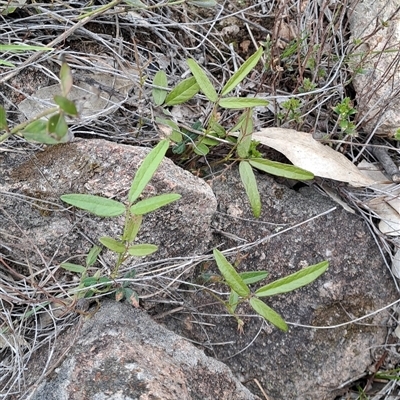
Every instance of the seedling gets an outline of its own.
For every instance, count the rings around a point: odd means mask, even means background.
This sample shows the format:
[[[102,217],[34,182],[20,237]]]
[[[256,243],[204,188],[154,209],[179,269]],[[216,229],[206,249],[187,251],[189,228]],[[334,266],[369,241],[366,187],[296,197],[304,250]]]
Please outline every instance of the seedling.
[[[153,80],[153,101],[158,106],[163,106],[165,114],[169,114],[167,107],[187,102],[200,92],[204,94],[208,101],[212,103],[212,110],[205,127],[199,121],[192,126],[193,131],[182,130],[175,122],[169,119],[159,119],[159,122],[171,128],[170,139],[176,143],[172,150],[177,154],[187,154],[188,148],[198,155],[204,156],[208,154],[211,148],[220,144],[220,139],[232,144],[232,148],[228,155],[220,162],[232,161],[239,162],[239,168],[241,179],[245,188],[254,216],[259,217],[261,213],[261,203],[253,168],[275,175],[292,179],[305,180],[314,179],[313,174],[298,167],[263,159],[256,149],[256,143],[252,140],[253,126],[253,107],[268,105],[268,101],[260,98],[227,97],[248,75],[258,63],[265,52],[261,46],[231,77],[219,91],[215,89],[207,74],[194,59],[188,59],[187,63],[193,76],[182,81],[169,92],[167,76],[164,71],[158,71]],[[227,109],[239,109],[244,111],[235,126],[228,132],[218,121],[218,111],[219,107]],[[298,105],[295,98],[291,103],[289,110],[292,118],[299,119]],[[229,135],[239,131],[237,139]]]
[[[288,326],[280,314],[275,311],[266,304],[260,298],[289,292],[304,286],[312,282],[325,272],[329,265],[329,261],[324,261],[320,263],[307,267],[297,272],[272,282],[260,288],[253,293],[250,288],[250,285],[258,282],[267,277],[268,272],[264,271],[257,271],[238,273],[219,250],[214,249],[213,253],[219,270],[223,278],[222,282],[228,285],[231,290],[228,301],[224,301],[218,298],[225,306],[230,314],[236,318],[239,332],[243,330],[244,322],[235,313],[238,304],[244,302],[248,302],[253,309],[262,317],[284,332],[288,331]]]
[[[141,226],[143,215],[156,210],[179,199],[182,195],[176,194],[164,194],[137,201],[139,197],[161,163],[169,146],[169,140],[162,140],[146,157],[139,168],[132,182],[128,197],[128,204],[94,195],[80,194],[67,194],[61,196],[61,200],[71,205],[101,217],[115,217],[125,214],[125,219],[123,232],[120,238],[100,237],[99,241],[102,245],[116,254],[116,262],[109,277],[100,277],[98,273],[91,277],[87,275],[88,270],[95,262],[100,252],[98,247],[92,248],[88,255],[85,266],[67,263],[60,264],[64,268],[81,274],[80,290],[84,287],[96,287],[85,292],[84,297],[90,297],[100,290],[104,292],[110,291],[113,281],[118,275],[121,266],[130,256],[143,257],[154,253],[159,248],[152,244],[134,244]],[[128,298],[132,303],[137,304],[137,295],[125,284],[116,291],[116,299]],[[132,278],[132,272],[128,277]]]

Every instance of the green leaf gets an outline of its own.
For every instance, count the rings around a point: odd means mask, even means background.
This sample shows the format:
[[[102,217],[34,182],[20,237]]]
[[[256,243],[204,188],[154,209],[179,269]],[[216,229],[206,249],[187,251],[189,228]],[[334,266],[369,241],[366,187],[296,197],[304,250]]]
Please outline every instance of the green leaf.
[[[201,67],[197,63],[194,59],[188,59],[187,62],[190,69],[197,82],[200,87],[200,89],[209,100],[215,104],[218,100],[218,95],[211,82]]]
[[[268,306],[262,301],[254,297],[250,299],[250,304],[255,311],[266,320],[270,322],[275,326],[285,332],[289,331],[286,323],[280,315],[279,313],[278,313]]]
[[[247,109],[243,114],[243,123],[241,124],[240,131],[238,138],[237,152],[239,157],[244,158],[248,156],[251,144],[252,139],[253,127],[252,113],[251,109]]]
[[[130,208],[130,212],[137,215],[141,215],[146,214],[160,208],[181,198],[181,195],[172,193],[173,194],[164,194],[156,196],[151,197],[147,199],[140,201],[135,204]]]
[[[323,261],[323,262],[307,267],[297,272],[275,281],[267,285],[262,287],[255,292],[256,297],[262,297],[274,295],[288,292],[304,286],[312,282],[325,272],[329,265],[329,261]]]
[[[241,161],[239,164],[239,171],[241,179],[243,184],[252,209],[253,215],[258,218],[261,213],[261,201],[259,193],[255,176],[253,171],[250,165],[247,161]]]
[[[130,288],[124,288],[125,293],[125,297],[128,302],[132,305],[137,308],[139,307],[139,298],[136,292],[135,292]]]
[[[67,96],[71,89],[73,84],[73,80],[71,71],[67,63],[63,61],[60,71],[60,75],[61,87],[63,96]]]
[[[8,126],[6,116],[6,112],[3,106],[0,105],[0,130],[8,130]]]
[[[64,269],[69,271],[78,273],[83,274],[86,272],[86,268],[84,266],[76,264],[70,263],[63,263],[59,265]]]
[[[142,8],[144,9],[148,7],[145,4],[139,0],[124,0],[123,2],[130,6],[134,7],[135,8]]]
[[[260,45],[260,47],[252,56],[247,59],[228,81],[223,88],[221,93],[223,96],[227,94],[235,88],[236,88],[239,83],[243,80],[256,65],[260,59],[263,53],[263,49]]]
[[[47,130],[50,135],[54,135],[59,141],[61,139],[67,134],[68,130],[68,126],[65,120],[64,115],[60,113],[61,114],[56,114],[51,116],[48,121],[47,128]]]
[[[117,253],[124,253],[126,249],[124,243],[120,241],[114,239],[110,237],[101,237],[102,238],[99,238],[100,243],[101,243],[106,247],[111,250]]]
[[[139,257],[144,256],[150,255],[158,250],[158,246],[151,244],[137,244],[139,245],[134,245],[128,248],[128,252],[130,255]]]
[[[218,3],[214,0],[188,0],[187,3],[190,4],[194,5],[198,7],[211,8],[216,6],[217,4]]]
[[[123,300],[125,296],[125,289],[122,287],[121,287],[117,289],[115,293],[115,301],[117,301],[118,302]]]
[[[155,75],[153,81],[153,85],[158,87],[156,87],[152,88],[152,94],[154,102],[157,106],[159,106],[163,104],[168,92],[167,90],[160,88],[168,88],[168,82],[166,73],[162,70],[159,70]]]
[[[253,167],[270,174],[296,180],[309,180],[314,178],[314,175],[310,172],[295,166],[273,161],[268,160],[260,158],[254,158],[249,160],[249,162]]]
[[[199,85],[196,81],[195,77],[191,77],[184,80],[177,85],[167,96],[165,102],[165,106],[171,106],[181,104],[191,99],[197,94],[200,89]]]
[[[259,106],[265,106],[269,105],[267,100],[252,98],[229,97],[227,98],[221,98],[218,104],[222,107],[228,109],[238,109],[249,108]]]
[[[231,290],[228,302],[229,313],[234,314],[235,311],[237,307],[239,301],[239,297],[237,293],[235,291]]]
[[[63,110],[66,114],[74,116],[78,115],[78,113],[74,102],[70,100],[65,97],[59,95],[55,95],[54,98],[55,103]]]
[[[63,142],[62,138],[60,139],[55,138],[49,135],[47,129],[47,122],[44,120],[36,120],[29,124],[23,129],[21,133],[26,139],[30,141],[34,141],[45,144],[57,144]]]
[[[213,133],[210,133],[206,136],[201,139],[201,143],[206,145],[209,146],[215,146],[219,144],[220,143],[216,140],[211,138],[214,137],[218,137],[216,133],[215,132],[211,132]]]
[[[209,149],[207,145],[203,143],[203,141],[200,143],[198,143],[194,144],[193,149],[194,153],[201,156],[207,155],[209,153]]]
[[[21,44],[7,45],[1,45],[0,43],[0,52],[15,52],[36,51],[50,51],[54,49],[52,48],[40,46],[34,46]]]
[[[266,271],[251,271],[247,272],[243,272],[239,274],[240,276],[247,285],[256,283],[264,279],[268,276],[268,272]]]
[[[12,63],[5,60],[0,59],[0,65],[3,65],[7,67],[15,68],[15,64]]]
[[[90,250],[86,258],[86,266],[89,267],[93,266],[96,262],[98,257],[102,250],[102,249],[100,246],[94,245]]]
[[[123,234],[122,239],[130,243],[131,242],[135,239],[140,229],[143,217],[140,215],[129,215],[126,220],[125,226]]]
[[[243,280],[232,265],[228,262],[222,253],[218,250],[214,248],[213,253],[216,262],[218,267],[222,275],[226,281],[231,290],[235,291],[238,295],[242,297],[246,297],[250,294],[250,290]]]
[[[105,217],[112,217],[122,215],[126,210],[125,205],[117,201],[105,198],[99,196],[83,194],[67,194],[60,196],[61,200],[67,203],[76,207],[90,212],[98,216]]]
[[[138,169],[132,182],[128,197],[128,201],[132,204],[140,195],[146,186],[149,182],[162,161],[168,149],[169,145],[169,140],[161,140],[150,152],[145,158],[142,163]]]

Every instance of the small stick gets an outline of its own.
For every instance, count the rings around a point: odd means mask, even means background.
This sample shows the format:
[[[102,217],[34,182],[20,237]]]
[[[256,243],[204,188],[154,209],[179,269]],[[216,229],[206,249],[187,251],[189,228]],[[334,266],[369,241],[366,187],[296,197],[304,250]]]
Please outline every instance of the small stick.
[[[381,147],[377,147],[371,146],[371,148],[372,154],[376,157],[383,167],[386,172],[390,177],[393,182],[398,183],[400,182],[400,172],[398,168],[389,155],[386,149]]]

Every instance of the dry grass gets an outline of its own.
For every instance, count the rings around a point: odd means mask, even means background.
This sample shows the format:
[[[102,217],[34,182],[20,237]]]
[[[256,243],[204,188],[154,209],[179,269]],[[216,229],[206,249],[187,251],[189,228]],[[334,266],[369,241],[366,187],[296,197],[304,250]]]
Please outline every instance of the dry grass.
[[[158,136],[155,118],[161,111],[151,103],[152,78],[157,70],[165,69],[171,87],[187,75],[186,58],[193,57],[209,72],[216,87],[225,82],[249,55],[262,43],[266,46],[265,68],[256,70],[235,92],[241,96],[255,93],[270,100],[270,108],[255,113],[255,129],[273,126],[289,127],[310,132],[329,141],[354,162],[364,159],[376,161],[367,146],[374,141],[397,153],[394,143],[387,138],[377,138],[373,135],[379,128],[380,116],[391,101],[399,95],[396,87],[366,115],[354,117],[359,136],[342,136],[333,108],[347,96],[354,97],[351,82],[353,75],[362,68],[366,57],[373,54],[379,62],[380,53],[360,52],[361,43],[354,43],[350,36],[348,19],[358,0],[327,1],[308,0],[219,2],[217,7],[210,9],[198,8],[189,4],[170,6],[165,2],[146,0],[147,9],[133,10],[119,2],[107,11],[101,11],[98,5],[84,11],[100,10],[82,19],[85,2],[77,0],[72,2],[28,3],[19,11],[0,18],[0,43],[20,43],[53,47],[54,51],[35,53],[3,53],[0,58],[15,64],[15,68],[0,68],[0,100],[7,111],[10,124],[20,122],[21,113],[17,105],[25,98],[40,103],[34,94],[38,87],[58,83],[58,71],[62,60],[66,60],[73,71],[75,82],[83,82],[106,103],[103,109],[93,110],[82,101],[78,102],[85,114],[70,127],[73,135],[86,138],[99,137],[122,143],[151,145]],[[25,381],[24,369],[37,348],[48,346],[50,355],[42,377],[53,369],[55,361],[52,355],[60,332],[77,321],[75,298],[71,291],[77,282],[59,284],[59,266],[43,258],[43,265],[31,265],[28,260],[13,260],[11,248],[6,247],[7,225],[14,223],[0,206],[0,214],[3,222],[0,231],[0,398],[17,397],[29,391]],[[208,260],[209,255],[187,259],[163,260],[157,263],[136,265],[137,274],[132,283],[158,302],[166,297],[179,308],[183,299],[172,289],[187,269]],[[340,188],[341,194],[367,221],[389,269],[394,248],[398,243],[384,235],[375,227],[374,214],[363,206],[366,199],[375,193]],[[197,119],[207,121],[211,107],[200,95],[197,100],[183,110],[178,122],[189,125]],[[40,146],[26,143],[19,137],[12,137],[0,147],[0,152],[36,152]],[[282,102],[294,98],[301,100],[295,118],[281,106]],[[400,59],[397,55],[391,67],[376,85],[375,90],[391,79]],[[221,115],[221,124],[228,128],[235,124],[236,112],[224,111]],[[108,83],[96,81],[96,73],[108,75]],[[373,117],[377,122],[368,132],[363,128]],[[114,89],[117,80],[123,80],[128,88]],[[240,248],[246,249],[259,243],[252,243]],[[33,199],[20,198],[28,202]]]

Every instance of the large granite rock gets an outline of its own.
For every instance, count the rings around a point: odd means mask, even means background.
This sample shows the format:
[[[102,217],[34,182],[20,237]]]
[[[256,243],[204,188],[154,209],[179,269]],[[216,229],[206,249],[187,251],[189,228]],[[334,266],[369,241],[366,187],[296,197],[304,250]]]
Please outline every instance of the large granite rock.
[[[349,20],[353,43],[360,43],[354,51],[357,55],[350,55],[349,65],[354,67],[355,71],[352,81],[356,92],[357,108],[363,119],[363,127],[370,133],[375,132],[386,137],[391,137],[395,135],[400,127],[400,114],[399,110],[400,102],[398,91],[400,84],[400,71],[398,67],[398,51],[400,43],[400,26],[398,0],[365,0],[356,2],[354,9],[349,12]]]
[[[208,293],[198,291],[185,299],[188,309],[184,315],[162,319],[169,328],[206,347],[208,352],[231,367],[233,371],[253,392],[261,395],[255,382],[256,378],[271,400],[333,400],[340,391],[339,386],[363,373],[374,361],[373,350],[386,342],[388,312],[383,312],[370,317],[357,324],[342,324],[377,310],[397,299],[394,283],[382,260],[381,255],[366,225],[361,218],[346,211],[311,187],[305,187],[297,192],[277,183],[267,175],[257,175],[263,205],[261,219],[253,220],[237,171],[229,170],[211,183],[219,204],[219,211],[214,218],[214,226],[217,232],[214,243],[224,249],[240,246],[265,238],[264,242],[249,249],[235,249],[230,261],[239,262],[238,271],[266,270],[270,273],[268,282],[295,272],[305,266],[327,260],[331,263],[328,271],[312,284],[290,293],[263,299],[290,323],[289,333],[284,333],[256,317],[250,307],[244,306],[237,309],[245,323],[243,336],[238,333],[236,321]],[[284,229],[312,218],[316,218],[291,230],[279,233]],[[220,293],[228,292],[225,287],[214,284],[210,287]],[[202,269],[206,273],[216,272],[215,266]],[[333,207],[337,209],[322,216],[317,216]]]
[[[204,355],[202,351],[175,334],[154,322],[145,312],[124,304],[113,302],[104,302],[94,317],[86,321],[77,335],[74,330],[64,335],[63,341],[68,345],[74,343],[66,358],[53,373],[42,382],[30,396],[30,400],[161,400],[187,400],[191,399],[206,400],[255,400],[259,398],[251,394],[232,374],[226,365]]]

